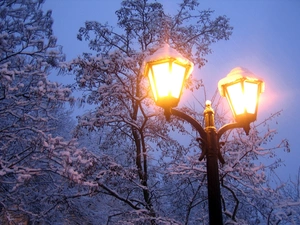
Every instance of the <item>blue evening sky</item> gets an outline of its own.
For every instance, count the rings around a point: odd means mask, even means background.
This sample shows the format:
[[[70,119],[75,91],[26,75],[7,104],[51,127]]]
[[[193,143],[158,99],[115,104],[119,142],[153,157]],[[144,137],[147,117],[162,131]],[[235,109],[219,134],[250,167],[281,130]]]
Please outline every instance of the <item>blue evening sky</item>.
[[[197,71],[195,75],[202,78],[207,88],[209,87],[208,98],[212,97],[219,80],[226,76],[234,67],[240,66],[245,67],[264,80],[266,84],[266,89],[262,96],[259,108],[258,123],[272,113],[283,110],[281,116],[277,119],[278,125],[274,127],[278,131],[277,139],[289,138],[292,152],[279,154],[287,165],[279,171],[281,177],[295,176],[300,165],[300,125],[299,113],[300,109],[300,72],[300,0],[204,0],[199,2],[201,9],[210,9],[215,10],[215,16],[222,15],[229,16],[231,25],[235,28],[229,41],[221,41],[212,45],[213,53],[207,57],[208,61],[205,67]],[[67,56],[68,61],[85,52],[89,52],[87,43],[78,41],[76,36],[80,27],[88,20],[95,20],[103,23],[107,22],[114,27],[117,21],[115,11],[119,9],[121,0],[46,0],[43,10],[51,9],[54,20],[54,33]],[[177,0],[158,0],[164,7],[166,12],[172,14],[177,10]]]

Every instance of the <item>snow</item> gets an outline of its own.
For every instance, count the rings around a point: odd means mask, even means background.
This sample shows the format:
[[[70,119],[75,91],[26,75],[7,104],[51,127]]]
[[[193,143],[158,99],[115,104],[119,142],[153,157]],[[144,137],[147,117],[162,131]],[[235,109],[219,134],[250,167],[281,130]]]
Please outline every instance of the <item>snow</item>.
[[[30,179],[31,177],[31,175],[29,174],[19,174],[17,180],[20,184],[21,183],[25,181]]]
[[[62,156],[70,157],[70,152],[68,151],[61,151],[60,155],[61,153],[61,157]]]
[[[171,48],[169,44],[166,43],[162,46],[164,47],[159,48],[155,53],[146,57],[145,61],[154,61],[166,58],[180,58],[184,61],[182,62],[188,63],[189,61],[183,57],[180,53],[175,50],[176,49]]]
[[[188,75],[190,75],[193,70],[194,66],[194,64],[190,61],[184,57],[175,49],[171,47],[170,46],[169,44],[165,43],[162,47],[157,50],[152,54],[146,57],[144,61],[144,67],[143,65],[142,71],[144,71],[145,66],[147,62],[149,62],[161,60],[167,58],[172,58],[177,59],[180,63],[184,64],[188,64],[191,66],[189,70]]]
[[[224,98],[225,94],[222,86],[229,83],[233,82],[242,78],[246,78],[247,80],[254,81],[262,81],[262,85],[261,92],[264,92],[265,86],[263,81],[262,80],[262,79],[255,77],[257,76],[247,69],[242,67],[237,67],[233,69],[232,69],[229,74],[218,82],[218,87],[219,91]]]

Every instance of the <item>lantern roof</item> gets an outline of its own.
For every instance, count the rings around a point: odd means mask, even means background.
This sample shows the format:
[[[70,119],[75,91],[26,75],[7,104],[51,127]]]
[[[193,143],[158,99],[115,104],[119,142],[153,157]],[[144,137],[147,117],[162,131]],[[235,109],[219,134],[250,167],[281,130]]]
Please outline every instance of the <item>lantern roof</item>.
[[[232,69],[228,75],[224,78],[219,81],[218,84],[219,94],[220,92],[221,96],[225,97],[225,94],[223,90],[223,85],[225,85],[239,80],[242,79],[248,80],[250,82],[256,82],[260,81],[262,85],[261,88],[261,92],[264,92],[264,82],[260,79],[256,77],[255,76],[251,71],[242,67],[237,67],[233,69]]]
[[[190,75],[193,70],[194,64],[190,61],[184,57],[175,49],[171,47],[170,46],[169,44],[165,43],[162,47],[157,50],[152,54],[146,57],[144,61],[145,63],[158,61],[166,59],[173,59],[177,61],[182,64],[189,64],[190,66],[190,68],[188,72],[188,76]]]

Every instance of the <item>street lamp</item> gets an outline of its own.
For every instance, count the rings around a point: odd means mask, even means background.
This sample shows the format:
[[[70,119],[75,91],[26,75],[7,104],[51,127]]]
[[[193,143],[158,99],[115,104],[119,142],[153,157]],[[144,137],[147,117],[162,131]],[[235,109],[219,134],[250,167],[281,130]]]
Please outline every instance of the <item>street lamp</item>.
[[[178,110],[173,108],[177,106],[179,102],[184,84],[184,82],[189,76],[193,69],[193,63],[186,59],[174,49],[170,48],[167,44],[145,60],[145,74],[149,79],[154,99],[157,105],[163,108],[167,119],[172,115],[179,117],[188,122],[197,130],[200,135],[199,139],[203,147],[199,160],[201,160],[206,157],[208,192],[209,218],[210,225],[223,225],[220,186],[219,178],[218,159],[221,163],[225,163],[220,151],[220,145],[219,140],[223,133],[234,128],[243,128],[248,135],[250,128],[250,123],[256,120],[259,96],[264,89],[264,81],[254,78],[252,73],[245,69],[239,67],[232,70],[224,79],[220,80],[218,85],[221,96],[226,97],[232,110],[236,122],[227,124],[217,130],[215,126],[214,117],[214,110],[212,109],[210,101],[206,101],[205,109],[203,113],[205,125],[204,127],[194,118]]]
[[[157,105],[164,108],[166,116],[169,118],[170,113],[169,112],[170,109],[177,106],[179,102],[184,84],[184,81],[188,78],[191,73],[193,69],[193,63],[181,56],[177,51],[173,49],[166,43],[163,48],[160,49],[148,58],[146,63],[145,72],[148,76],[154,98]]]
[[[264,91],[264,83],[261,79],[254,78],[254,74],[246,69],[239,67],[232,69],[227,76],[219,81],[218,86],[221,96],[226,97],[230,106],[236,122],[244,123],[246,127],[250,123],[255,121],[257,116],[258,102],[260,94]],[[250,131],[245,130],[247,134]]]

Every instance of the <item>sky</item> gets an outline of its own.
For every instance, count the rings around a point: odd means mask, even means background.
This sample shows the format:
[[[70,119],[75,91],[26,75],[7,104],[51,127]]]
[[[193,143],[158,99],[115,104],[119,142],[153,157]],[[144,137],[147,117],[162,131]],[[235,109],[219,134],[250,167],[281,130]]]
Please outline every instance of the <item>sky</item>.
[[[265,81],[265,91],[261,96],[261,100],[258,111],[258,123],[273,113],[282,110],[281,116],[277,118],[274,127],[278,132],[276,138],[279,140],[287,138],[290,143],[291,153],[279,153],[286,166],[281,168],[278,173],[282,179],[286,179],[290,176],[295,177],[300,165],[300,119],[299,115],[300,109],[300,6],[300,0],[199,0],[201,10],[210,9],[215,11],[213,16],[225,15],[230,18],[230,23],[234,29],[229,41],[221,41],[212,45],[213,54],[207,56],[208,62],[204,67],[197,71],[197,76],[201,77],[208,90],[208,98],[212,97],[219,80],[223,78],[234,68],[240,66],[246,68]],[[62,45],[68,61],[75,58],[85,52],[89,52],[87,43],[78,41],[76,37],[79,29],[89,19],[116,26],[117,20],[115,13],[120,7],[121,0],[46,0],[43,9],[47,10],[51,9],[54,20],[53,30],[58,39],[58,44]],[[173,14],[178,9],[177,4],[181,0],[156,0],[163,4],[166,13]],[[58,82],[66,78],[59,77]]]

